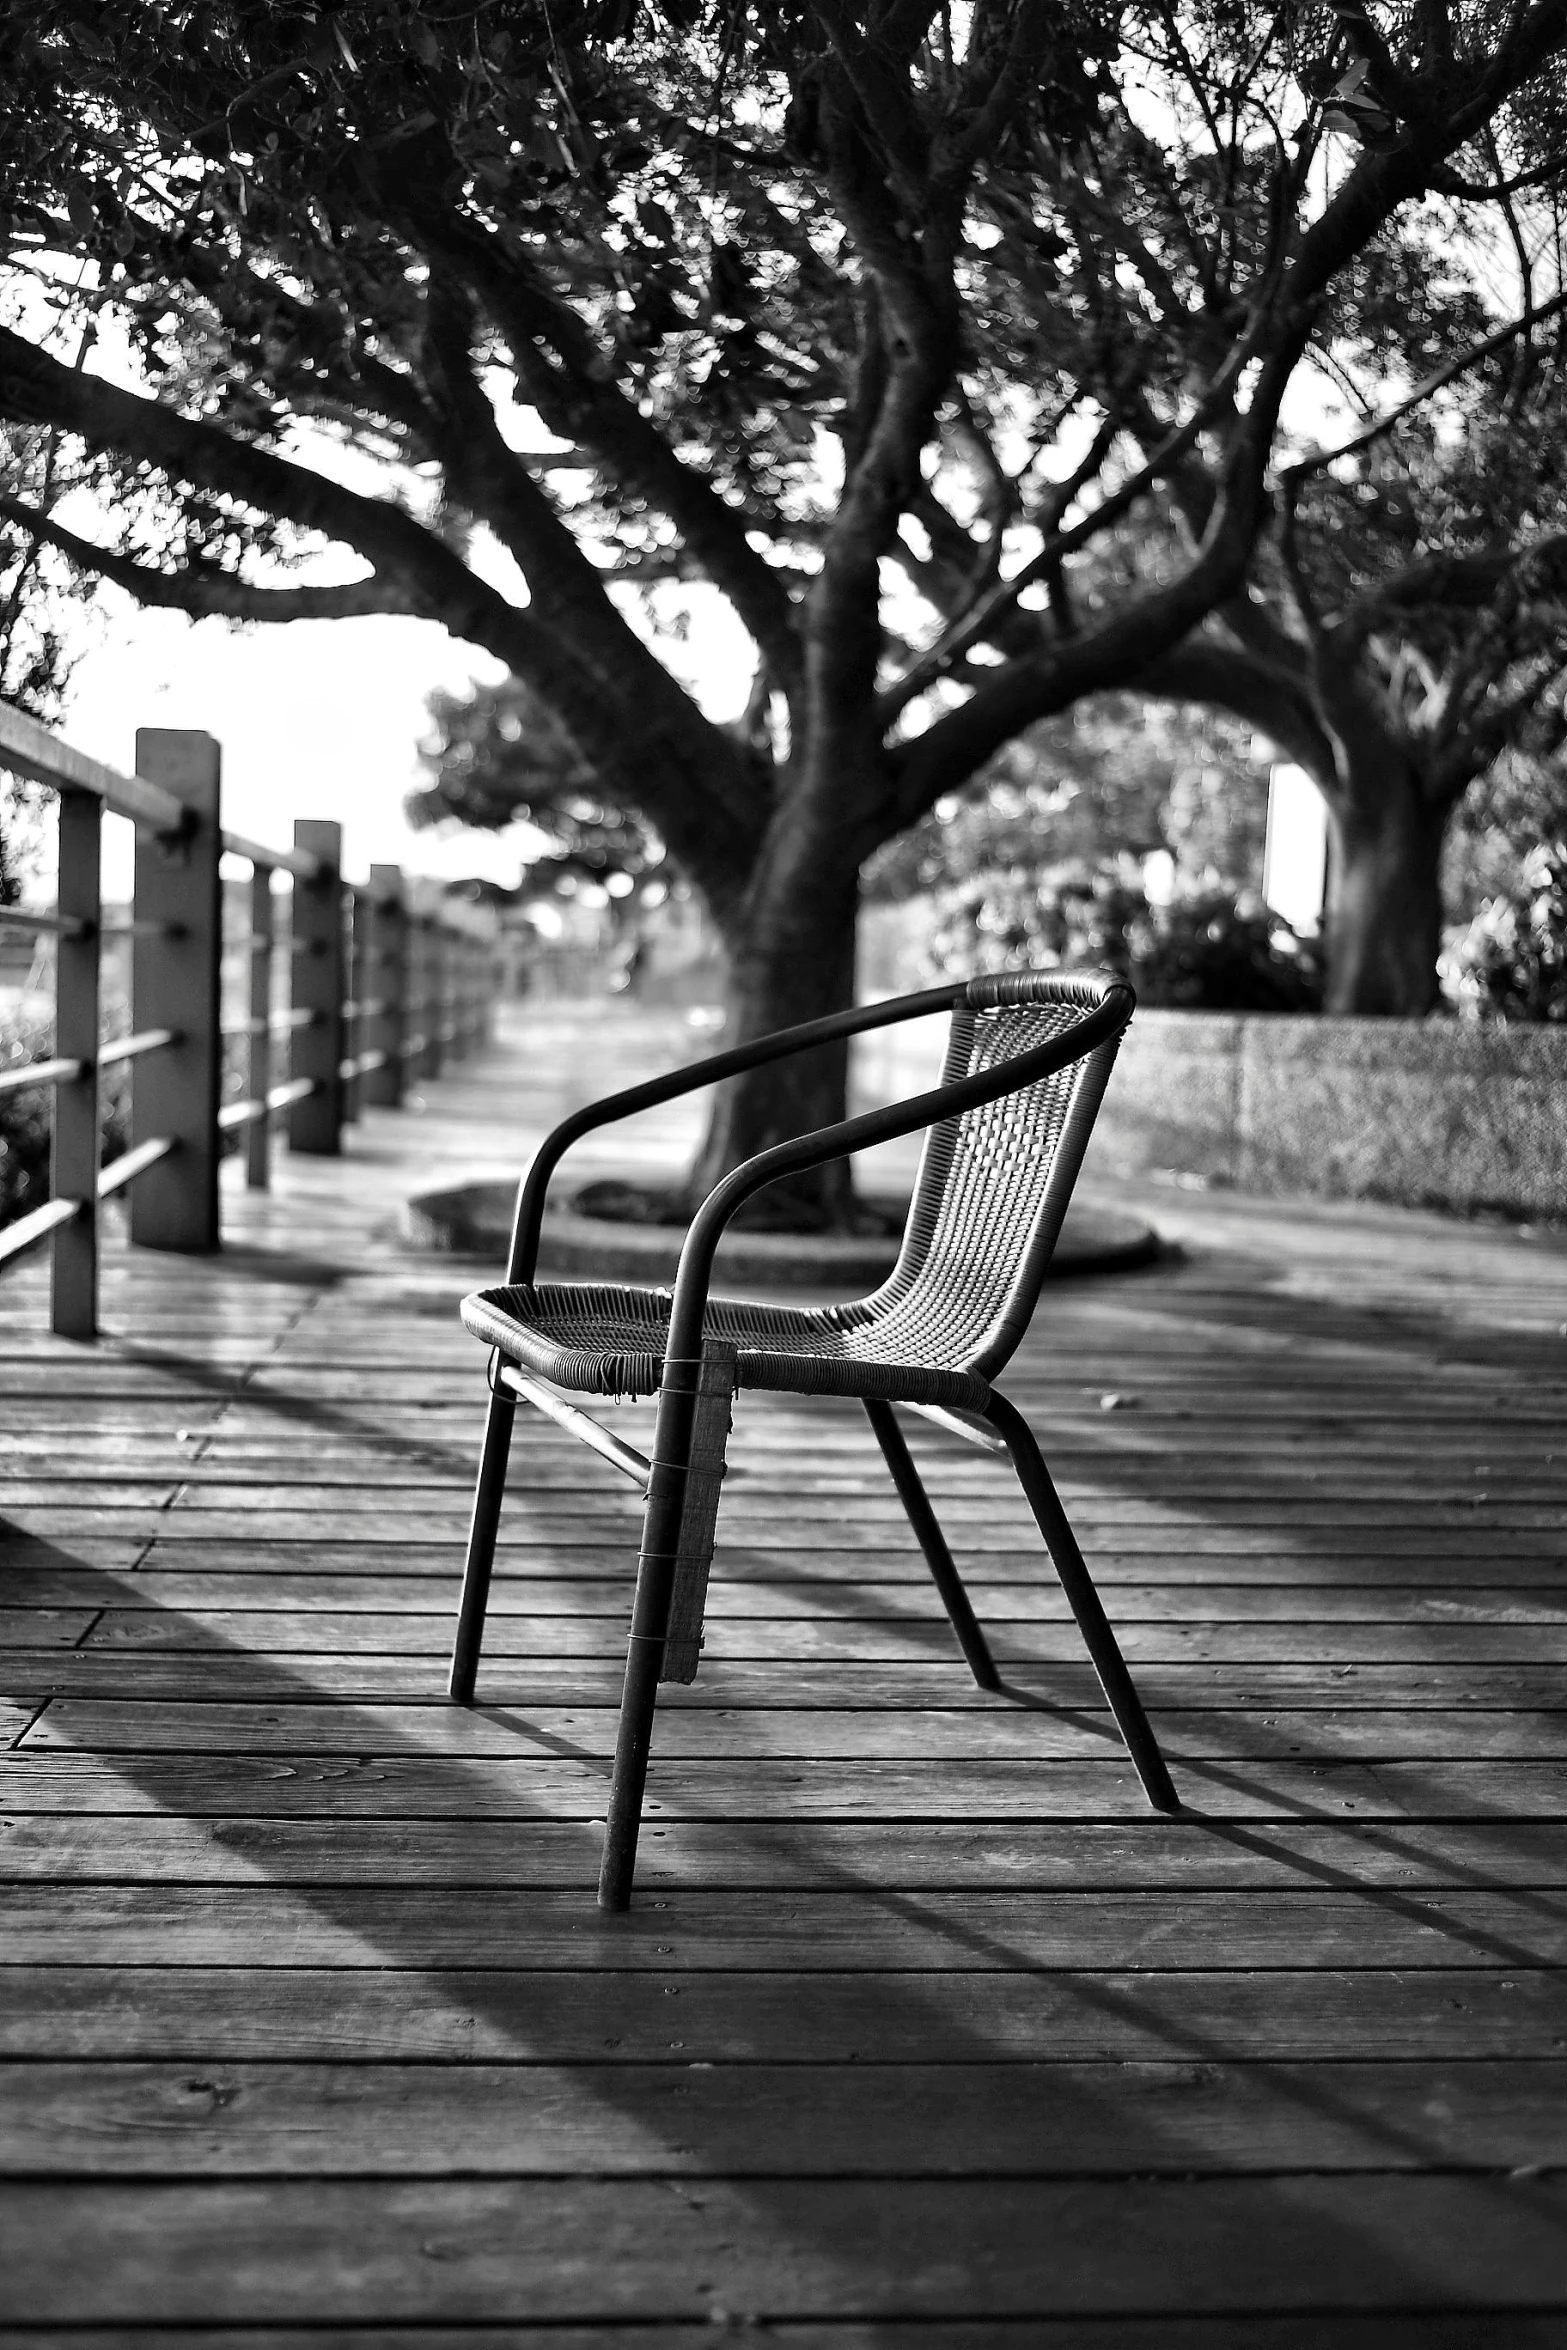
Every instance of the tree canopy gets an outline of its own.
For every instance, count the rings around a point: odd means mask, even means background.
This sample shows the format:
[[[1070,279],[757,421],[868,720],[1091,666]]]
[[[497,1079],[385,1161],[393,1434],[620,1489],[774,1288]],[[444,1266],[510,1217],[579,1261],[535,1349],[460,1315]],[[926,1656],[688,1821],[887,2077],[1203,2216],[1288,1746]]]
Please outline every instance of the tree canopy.
[[[489,0],[458,15],[398,0],[291,6],[111,0],[85,22],[49,0],[16,0],[0,26],[0,186],[8,310],[0,329],[0,416],[58,430],[112,496],[108,526],[6,498],[0,516],[150,603],[244,619],[416,611],[487,650],[544,702],[617,802],[642,814],[704,891],[731,947],[738,1032],[832,1007],[848,993],[858,867],[1024,728],[1088,695],[1147,679],[1211,623],[1245,638],[1248,574],[1277,499],[1271,476],[1314,445],[1324,376],[1402,379],[1460,360],[1503,318],[1495,281],[1495,186],[1522,197],[1555,187],[1567,138],[1562,66],[1567,0],[1256,6],[1245,0],[1109,6],[1107,0],[787,0],[785,5]],[[693,584],[728,603],[755,651],[716,717],[661,658],[658,617]],[[740,1122],[749,1143],[820,1111],[828,1075],[770,1089]]]

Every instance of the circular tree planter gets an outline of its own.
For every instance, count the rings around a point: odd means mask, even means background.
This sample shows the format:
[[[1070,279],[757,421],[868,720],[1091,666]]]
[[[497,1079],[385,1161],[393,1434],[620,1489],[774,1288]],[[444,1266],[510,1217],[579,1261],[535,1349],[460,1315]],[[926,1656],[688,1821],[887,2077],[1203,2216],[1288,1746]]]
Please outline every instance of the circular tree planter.
[[[875,1286],[891,1272],[898,1250],[897,1238],[879,1235],[792,1234],[730,1229],[716,1251],[716,1279],[725,1286],[865,1288]],[[540,1269],[545,1275],[661,1284],[673,1282],[684,1235],[680,1227],[591,1217],[567,1207],[546,1212],[541,1238]],[[489,1179],[415,1196],[403,1213],[404,1238],[415,1249],[494,1262],[506,1258],[516,1186]],[[1148,1264],[1162,1252],[1154,1230],[1134,1216],[1084,1203],[1070,1208],[1050,1268],[1051,1277],[1103,1273]],[[883,1204],[898,1224],[907,1202]]]

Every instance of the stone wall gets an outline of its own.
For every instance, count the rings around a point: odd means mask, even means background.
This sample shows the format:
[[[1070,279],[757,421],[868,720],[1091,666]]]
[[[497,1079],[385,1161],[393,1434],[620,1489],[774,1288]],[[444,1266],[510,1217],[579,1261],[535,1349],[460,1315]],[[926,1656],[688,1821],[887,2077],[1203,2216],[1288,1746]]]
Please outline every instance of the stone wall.
[[[1088,1176],[1175,1170],[1257,1191],[1365,1198],[1458,1208],[1495,1207],[1523,1215],[1567,1215],[1567,1029],[1539,1026],[1140,1011],[1125,1042],[1092,1146]]]
[[[1122,1049],[1085,1166],[1085,1181],[1172,1171],[1261,1192],[1368,1198],[1414,1205],[1499,1208],[1523,1216],[1567,1215],[1567,1028],[1434,1020],[1419,1022],[1139,1010]],[[945,1019],[868,1036],[855,1048],[856,1108],[899,1097],[936,1082]]]

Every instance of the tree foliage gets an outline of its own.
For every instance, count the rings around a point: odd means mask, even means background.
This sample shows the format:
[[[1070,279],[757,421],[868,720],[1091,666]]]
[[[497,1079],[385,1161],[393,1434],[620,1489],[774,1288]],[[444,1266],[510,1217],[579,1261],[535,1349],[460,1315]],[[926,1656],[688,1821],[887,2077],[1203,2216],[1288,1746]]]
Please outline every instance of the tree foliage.
[[[80,643],[83,606],[93,601],[97,584],[31,530],[0,522],[0,698],[46,723],[58,717]],[[15,903],[38,842],[41,793],[37,786],[0,768],[0,905]],[[56,434],[22,430],[0,439],[0,499],[48,513],[58,498]]]

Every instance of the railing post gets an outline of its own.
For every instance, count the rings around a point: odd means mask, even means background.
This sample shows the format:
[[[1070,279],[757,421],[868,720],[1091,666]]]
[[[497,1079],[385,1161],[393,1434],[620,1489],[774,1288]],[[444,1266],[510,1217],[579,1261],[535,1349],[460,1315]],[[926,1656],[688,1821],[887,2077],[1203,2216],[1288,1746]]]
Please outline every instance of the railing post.
[[[423,1074],[433,1080],[441,1076],[446,1055],[445,1029],[448,1017],[449,985],[446,929],[439,915],[426,916],[423,927],[426,951],[426,1011],[425,1028],[427,1043]]]
[[[447,1026],[449,1030],[448,1053],[451,1060],[460,1061],[465,1057],[465,971],[464,967],[465,939],[462,932],[449,927],[445,931],[447,970]]]
[[[466,1015],[469,1054],[479,1053],[483,1043],[484,987],[483,975],[485,947],[483,941],[476,937],[469,940],[465,949]]]
[[[74,935],[63,929],[57,939],[56,1056],[81,1061],[81,1076],[60,1084],[55,1091],[51,1159],[51,1196],[79,1202],[77,1215],[55,1232],[52,1249],[51,1326],[57,1336],[86,1340],[97,1334],[97,1178],[100,1150],[99,1077],[100,852],[102,807],[97,795],[65,789],[60,793],[57,908],[61,920],[82,925]]]
[[[503,963],[500,938],[498,934],[484,943],[480,972],[482,990],[479,1026],[479,1041],[481,1049],[488,1049],[494,1042],[496,1005],[502,981]]]
[[[272,890],[273,868],[258,862],[253,865],[250,898],[250,959],[249,1016],[251,1024],[247,1058],[247,1098],[264,1104],[272,1085],[273,1054],[271,1032],[275,938],[275,914]],[[246,1147],[246,1179],[248,1189],[269,1188],[271,1114],[265,1111],[249,1125]]]
[[[341,827],[336,822],[300,819],[294,825],[294,845],[320,859],[322,870],[314,879],[295,878],[293,894],[291,1005],[316,1017],[292,1032],[291,1078],[313,1080],[313,1091],[289,1105],[289,1146],[293,1152],[335,1156],[340,1148],[343,1085],[340,1073],[344,1052],[345,932],[341,870]]]
[[[365,1022],[362,1006],[371,986],[370,966],[373,956],[373,910],[368,894],[346,884],[343,891],[347,990],[343,1021],[342,1118],[346,1124],[359,1120],[362,1085],[357,1061],[364,1044]]]
[[[142,1173],[130,1192],[129,1235],[135,1245],[187,1252],[211,1251],[220,1245],[218,1173],[222,1047],[220,970],[222,935],[219,744],[203,732],[154,728],[137,731],[136,771],[177,795],[188,812],[181,834],[164,838],[139,825],[136,838],[134,911],[137,921],[155,926],[134,937],[132,965],[133,1026],[139,1030],[166,1028],[176,1031],[174,1042],[137,1063],[133,1080],[132,1147],[167,1136],[176,1149]]]
[[[368,1022],[367,1049],[383,1052],[386,1058],[366,1076],[366,1101],[375,1106],[399,1108],[403,1100],[407,1027],[409,926],[402,869],[394,864],[371,864],[370,881],[374,897],[374,959],[371,993],[381,1000],[381,1010]]]

